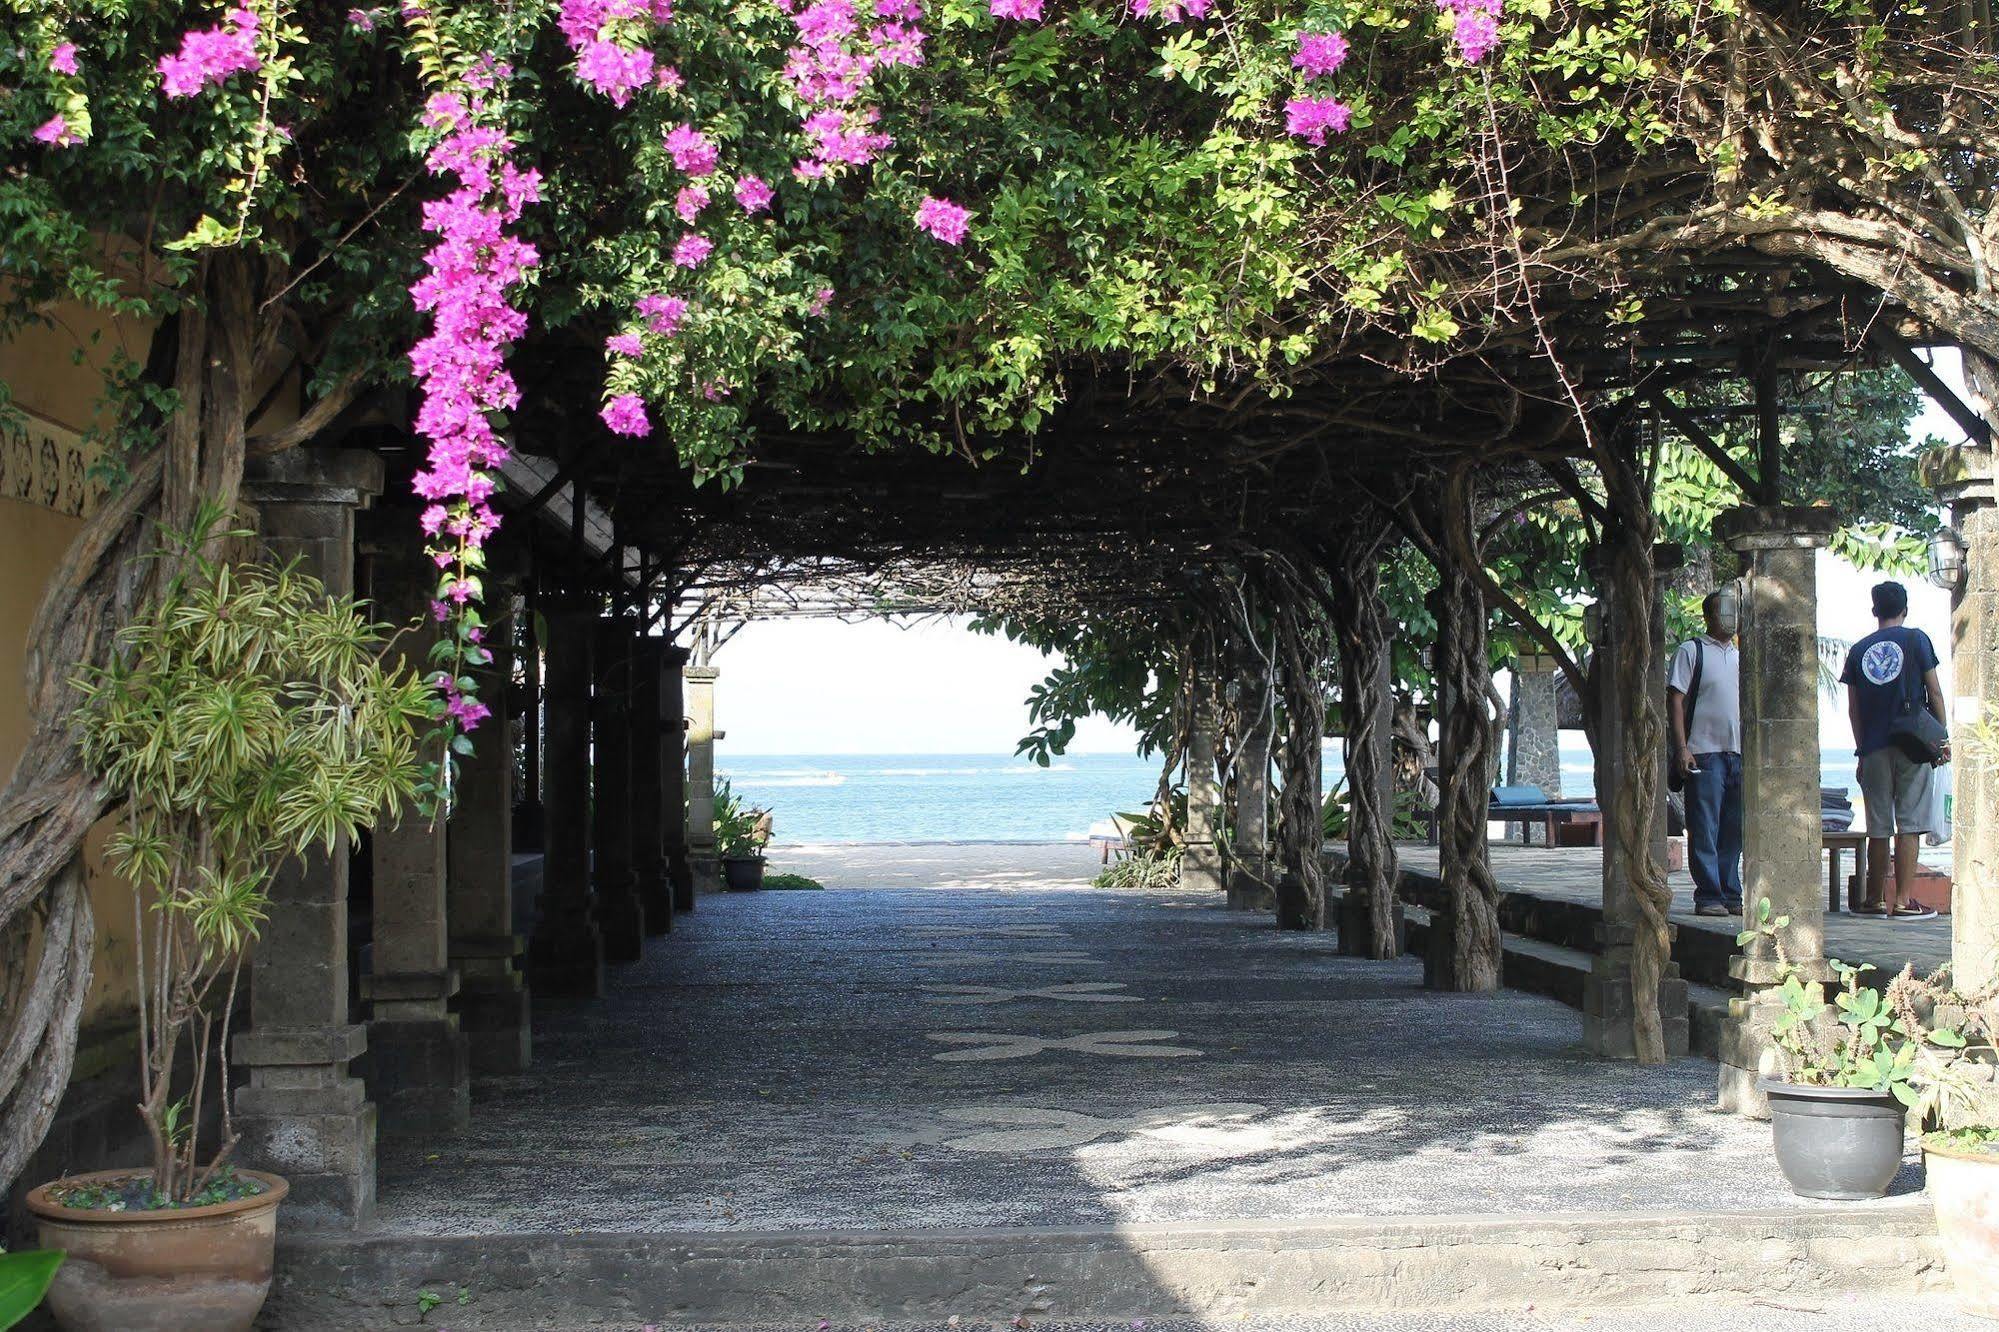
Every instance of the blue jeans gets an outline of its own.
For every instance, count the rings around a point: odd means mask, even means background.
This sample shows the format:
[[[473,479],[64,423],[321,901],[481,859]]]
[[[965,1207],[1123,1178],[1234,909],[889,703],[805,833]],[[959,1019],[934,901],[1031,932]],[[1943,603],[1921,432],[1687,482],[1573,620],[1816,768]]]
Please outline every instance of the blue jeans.
[[[1740,868],[1742,849],[1742,760],[1738,753],[1708,753],[1693,756],[1699,771],[1687,774],[1683,788],[1690,869],[1695,882],[1694,898],[1696,907],[1713,904],[1739,910],[1743,901]]]

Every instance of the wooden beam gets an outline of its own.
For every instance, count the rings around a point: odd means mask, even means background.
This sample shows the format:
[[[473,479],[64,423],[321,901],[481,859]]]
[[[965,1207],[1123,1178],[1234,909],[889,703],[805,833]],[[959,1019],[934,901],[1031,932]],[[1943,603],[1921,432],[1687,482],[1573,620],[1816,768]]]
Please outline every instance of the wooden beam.
[[[1662,392],[1652,394],[1652,400],[1668,423],[1728,476],[1743,492],[1745,499],[1754,501],[1763,491],[1755,477],[1679,405],[1675,403]]]
[[[1948,413],[1969,439],[1979,447],[1989,446],[1991,439],[1991,425],[1945,383],[1900,335],[1878,318],[1869,329],[1869,340],[1882,349],[1907,373],[1926,394]]]

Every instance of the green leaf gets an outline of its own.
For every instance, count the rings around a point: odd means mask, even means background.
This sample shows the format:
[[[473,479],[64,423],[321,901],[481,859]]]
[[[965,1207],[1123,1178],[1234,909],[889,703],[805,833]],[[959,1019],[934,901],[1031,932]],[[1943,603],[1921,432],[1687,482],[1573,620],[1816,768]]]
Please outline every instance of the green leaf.
[[[37,1250],[0,1254],[0,1329],[13,1328],[38,1306],[64,1258],[61,1252],[53,1250]]]

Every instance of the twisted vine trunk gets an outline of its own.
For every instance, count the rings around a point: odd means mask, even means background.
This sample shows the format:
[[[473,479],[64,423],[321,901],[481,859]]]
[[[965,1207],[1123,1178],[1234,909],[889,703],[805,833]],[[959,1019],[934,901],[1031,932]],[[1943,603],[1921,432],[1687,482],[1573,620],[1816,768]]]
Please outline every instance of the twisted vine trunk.
[[[1391,529],[1383,517],[1371,523],[1346,529],[1327,570],[1334,604],[1334,624],[1342,682],[1346,778],[1349,802],[1348,859],[1345,880],[1354,916],[1364,906],[1369,924],[1366,938],[1350,945],[1343,936],[1342,949],[1381,960],[1397,956],[1396,899],[1399,870],[1393,838],[1394,803],[1391,746],[1392,676],[1385,663],[1390,650],[1390,619],[1381,591],[1380,561]]]
[[[1498,891],[1488,858],[1487,817],[1495,751],[1486,705],[1491,686],[1486,604],[1473,570],[1478,560],[1474,522],[1474,483],[1469,469],[1459,468],[1448,477],[1440,490],[1417,502],[1437,545],[1439,585],[1432,598],[1438,633],[1433,663],[1439,699],[1439,808],[1440,866],[1449,905],[1449,921],[1433,923],[1425,981],[1433,988],[1458,991],[1495,991],[1501,984],[1501,940],[1497,909]]]
[[[1665,737],[1656,692],[1652,613],[1655,592],[1653,550],[1657,530],[1645,481],[1634,456],[1616,442],[1599,451],[1609,514],[1598,550],[1614,625],[1592,672],[1608,672],[1609,689],[1598,689],[1599,725],[1617,734],[1609,749],[1623,759],[1608,786],[1598,788],[1613,832],[1607,850],[1606,882],[1627,882],[1636,910],[1631,960],[1633,1031],[1636,1056],[1641,1063],[1664,1063],[1667,1057],[1658,993],[1670,956],[1670,889],[1663,866],[1654,853],[1653,832],[1659,799],[1659,760]]]
[[[132,463],[125,483],[84,524],[48,584],[28,634],[24,688],[31,733],[0,797],[0,963],[7,977],[0,995],[0,1190],[10,1185],[44,1138],[70,1078],[79,1017],[90,980],[95,934],[80,855],[88,829],[112,808],[112,800],[84,772],[68,721],[81,699],[71,682],[80,665],[108,663],[121,630],[171,570],[153,556],[157,523],[185,524],[204,495],[235,505],[246,453],[246,429],[259,340],[249,259],[227,253],[205,261],[196,283],[201,298],[157,333],[148,376],[177,390],[178,404],[154,452]]]
[[[1277,615],[1279,681],[1286,717],[1279,805],[1278,846],[1284,877],[1293,883],[1279,886],[1280,922],[1299,928],[1326,929],[1328,912],[1320,861],[1324,838],[1321,804],[1321,744],[1325,727],[1324,701],[1318,677],[1319,653],[1295,606],[1285,608]],[[1296,895],[1299,920],[1286,920],[1286,891]]]

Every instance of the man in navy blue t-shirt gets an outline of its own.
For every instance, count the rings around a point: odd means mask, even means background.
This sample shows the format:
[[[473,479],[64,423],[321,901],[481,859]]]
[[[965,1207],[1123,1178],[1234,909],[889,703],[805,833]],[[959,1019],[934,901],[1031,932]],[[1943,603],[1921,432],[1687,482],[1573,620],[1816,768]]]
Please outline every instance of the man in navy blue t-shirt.
[[[1942,722],[1946,718],[1935,649],[1925,632],[1905,626],[1908,604],[1906,588],[1890,580],[1871,589],[1878,629],[1851,647],[1840,681],[1848,687],[1848,712],[1855,740],[1869,845],[1866,897],[1859,911],[1901,919],[1927,919],[1936,913],[1909,900],[1923,833],[1931,832],[1933,764],[1909,756],[1889,735],[1904,700],[1913,696]],[[1893,849],[1892,891],[1888,871],[1891,840]],[[1950,757],[1947,741],[1941,758]]]

